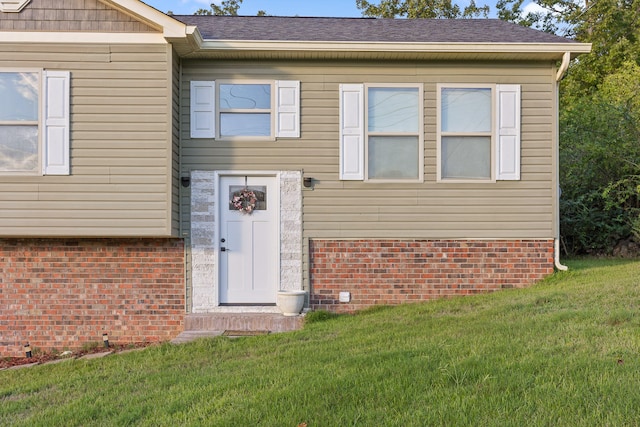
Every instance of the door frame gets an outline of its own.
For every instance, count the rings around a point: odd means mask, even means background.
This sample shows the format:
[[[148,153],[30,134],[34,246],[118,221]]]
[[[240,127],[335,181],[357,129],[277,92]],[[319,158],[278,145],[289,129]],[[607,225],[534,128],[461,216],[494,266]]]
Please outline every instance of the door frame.
[[[272,171],[214,171],[214,194],[216,207],[215,212],[214,243],[215,258],[216,258],[214,270],[215,283],[214,285],[216,306],[220,306],[221,286],[221,273],[220,268],[222,255],[220,249],[220,241],[221,229],[223,225],[222,216],[222,210],[228,206],[218,202],[223,200],[223,196],[220,191],[220,182],[222,177],[247,177],[258,178],[262,177],[275,178],[274,198],[277,209],[274,219],[276,231],[275,259],[277,271],[277,282],[275,292],[279,291],[282,276],[280,243],[281,235],[281,216],[280,191],[281,193],[280,173]],[[237,305],[242,306],[242,304]]]
[[[304,290],[306,274],[304,269],[303,254],[305,246],[303,236],[303,173],[301,169],[293,170],[245,171],[209,170],[191,170],[187,173],[190,178],[189,191],[184,195],[188,197],[190,209],[188,231],[183,231],[185,239],[186,284],[185,288],[187,312],[197,314],[222,312],[245,313],[280,312],[277,306],[220,306],[218,276],[219,235],[218,230],[219,208],[217,176],[222,175],[238,176],[253,175],[269,177],[277,177],[280,203],[278,221],[280,244],[279,252],[280,290]]]

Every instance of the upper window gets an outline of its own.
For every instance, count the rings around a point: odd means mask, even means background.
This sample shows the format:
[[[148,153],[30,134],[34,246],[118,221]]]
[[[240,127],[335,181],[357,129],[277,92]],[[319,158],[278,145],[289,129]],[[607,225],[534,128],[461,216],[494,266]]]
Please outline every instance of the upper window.
[[[341,127],[341,179],[356,180],[421,181],[423,176],[422,85],[409,84],[385,85],[371,84],[365,85],[351,84],[341,86],[341,111],[340,115]]]
[[[0,170],[7,172],[27,172],[36,173],[39,169],[39,146],[38,142],[39,112],[39,98],[40,76],[39,72],[0,72]]]
[[[438,85],[438,180],[447,181],[488,181],[510,179],[519,179],[520,169],[520,87],[513,85]]]
[[[299,137],[299,81],[294,81],[244,82],[228,81],[191,81],[191,138],[215,138],[219,139],[252,138]]]
[[[69,132],[69,73],[50,71],[0,71],[0,172],[6,173],[45,174],[69,174]]]
[[[491,160],[493,133],[493,104],[492,100],[493,92],[491,88],[455,88],[441,87],[440,119],[441,179],[492,179]]]
[[[219,136],[223,138],[237,136],[272,136],[272,115],[273,105],[271,84],[252,84],[224,83],[218,85]]]

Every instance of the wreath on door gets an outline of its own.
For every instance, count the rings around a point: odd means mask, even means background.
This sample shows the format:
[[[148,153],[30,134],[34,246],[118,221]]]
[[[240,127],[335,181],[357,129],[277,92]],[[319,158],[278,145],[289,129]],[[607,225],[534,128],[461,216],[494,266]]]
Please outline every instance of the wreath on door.
[[[251,214],[255,210],[256,206],[258,200],[254,191],[253,191],[246,188],[234,194],[231,199],[230,202],[234,209],[244,214]]]

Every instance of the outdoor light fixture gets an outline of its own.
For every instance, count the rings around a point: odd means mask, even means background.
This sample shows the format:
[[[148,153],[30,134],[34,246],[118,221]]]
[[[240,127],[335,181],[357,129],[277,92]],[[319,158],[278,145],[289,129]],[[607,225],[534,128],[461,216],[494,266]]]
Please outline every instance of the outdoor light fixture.
[[[311,188],[313,185],[313,178],[311,177],[304,177],[303,182],[304,187],[307,188]]]
[[[190,177],[188,176],[185,176],[181,177],[181,183],[182,187],[189,187],[190,183]]]
[[[103,333],[103,342],[105,347],[108,348],[109,346],[109,342],[108,335],[107,333]]]
[[[31,358],[32,356],[32,351],[29,343],[28,343],[24,346],[24,350],[27,358]]]

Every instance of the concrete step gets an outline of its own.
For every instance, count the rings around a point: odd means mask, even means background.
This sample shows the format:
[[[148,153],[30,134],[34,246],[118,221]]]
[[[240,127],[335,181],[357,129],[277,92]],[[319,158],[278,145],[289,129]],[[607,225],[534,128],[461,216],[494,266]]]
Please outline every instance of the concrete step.
[[[301,329],[303,325],[304,315],[292,316],[285,316],[279,313],[208,313],[206,314],[190,314],[185,317],[184,327],[184,331],[239,331],[272,332],[270,333],[292,331]]]
[[[184,331],[171,341],[172,344],[182,344],[186,343],[202,338],[209,338],[222,335],[224,331]]]

